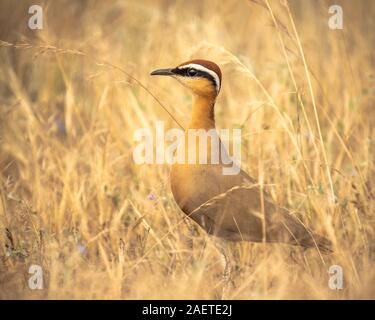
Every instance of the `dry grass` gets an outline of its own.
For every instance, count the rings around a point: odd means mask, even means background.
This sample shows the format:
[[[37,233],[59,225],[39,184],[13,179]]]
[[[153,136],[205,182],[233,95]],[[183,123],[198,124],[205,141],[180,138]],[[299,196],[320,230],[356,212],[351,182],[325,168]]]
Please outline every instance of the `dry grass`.
[[[194,57],[210,59],[221,65],[224,75],[223,87],[216,108],[217,125],[222,128],[242,127],[243,137],[243,166],[250,174],[268,185],[276,202],[293,209],[304,222],[315,230],[327,234],[335,244],[335,253],[322,259],[315,250],[305,251],[287,246],[242,243],[230,245],[236,267],[233,273],[234,285],[228,293],[230,299],[292,299],[296,298],[327,299],[375,298],[374,237],[375,159],[374,22],[375,6],[373,1],[335,1],[344,8],[344,31],[331,31],[327,26],[329,1],[264,1],[112,1],[44,1],[44,30],[36,32],[26,29],[28,1],[20,5],[8,0],[0,4],[0,155],[0,298],[94,298],[135,299],[221,298],[221,259],[210,238],[198,228],[190,231],[169,190],[167,165],[135,165],[132,158],[134,130],[143,127],[153,127],[155,120],[165,120],[167,129],[178,126],[155,99],[159,100],[184,127],[188,119],[191,100],[188,92],[170,79],[150,79],[149,72],[156,68],[172,66]],[[44,268],[45,290],[33,291],[27,287],[28,269],[31,264],[39,264]],[[342,266],[344,273],[344,290],[333,291],[328,288],[328,267],[334,264]]]

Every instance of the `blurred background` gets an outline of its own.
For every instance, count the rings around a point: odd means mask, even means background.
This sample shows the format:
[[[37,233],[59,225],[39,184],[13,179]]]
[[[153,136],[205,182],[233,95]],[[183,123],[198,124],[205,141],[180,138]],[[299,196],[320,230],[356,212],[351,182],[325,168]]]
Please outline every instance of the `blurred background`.
[[[157,68],[172,67],[192,58],[214,60],[223,70],[223,83],[216,107],[217,127],[222,128],[242,128],[242,166],[251,175],[267,185],[275,201],[291,210],[310,227],[329,236],[335,245],[335,253],[329,256],[321,256],[314,250],[307,251],[282,245],[238,243],[230,245],[235,267],[228,297],[235,299],[337,299],[374,298],[375,214],[374,210],[375,110],[374,46],[375,40],[375,1],[310,0],[198,1],[68,1],[0,1],[0,298],[73,299],[80,298],[131,299],[219,299],[223,285],[221,258],[211,239],[197,227],[184,222],[183,215],[174,202],[169,186],[169,169],[167,165],[135,165],[132,156],[134,146],[133,133],[140,128],[154,128],[155,120],[165,121],[166,129],[179,127],[152,95],[156,96],[183,127],[189,119],[191,94],[172,79],[151,78],[148,73]],[[330,265],[340,265],[345,273],[343,290],[331,290],[328,285]],[[35,3],[43,7],[43,29],[33,31],[28,27],[29,7]],[[28,286],[30,265],[40,265],[43,271],[44,290],[31,290]],[[333,30],[328,27],[330,5],[340,5],[343,10],[343,30]]]

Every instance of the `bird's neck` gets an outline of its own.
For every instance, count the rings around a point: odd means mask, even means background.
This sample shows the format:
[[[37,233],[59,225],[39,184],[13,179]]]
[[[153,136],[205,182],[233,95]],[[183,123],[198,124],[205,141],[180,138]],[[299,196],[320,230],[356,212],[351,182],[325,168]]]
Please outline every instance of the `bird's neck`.
[[[194,95],[193,100],[191,119],[188,128],[199,129],[208,129],[215,128],[214,108],[216,97],[209,95],[205,96],[201,95]]]

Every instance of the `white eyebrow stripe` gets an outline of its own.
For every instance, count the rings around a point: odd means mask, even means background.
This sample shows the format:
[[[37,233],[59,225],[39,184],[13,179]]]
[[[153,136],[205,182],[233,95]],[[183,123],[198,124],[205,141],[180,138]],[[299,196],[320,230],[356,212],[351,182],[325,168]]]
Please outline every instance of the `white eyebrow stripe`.
[[[178,67],[178,69],[189,68],[194,68],[200,71],[201,71],[205,72],[209,74],[214,78],[215,82],[215,87],[217,92],[219,92],[221,84],[220,81],[220,79],[216,72],[205,67],[199,64],[198,64],[190,63],[192,64],[183,65]]]

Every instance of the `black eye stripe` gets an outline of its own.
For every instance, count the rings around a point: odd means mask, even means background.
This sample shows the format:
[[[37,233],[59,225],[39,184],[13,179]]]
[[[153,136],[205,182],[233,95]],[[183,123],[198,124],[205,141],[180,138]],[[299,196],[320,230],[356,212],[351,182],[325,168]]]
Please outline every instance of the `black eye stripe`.
[[[192,76],[188,74],[188,70],[192,68],[176,68],[171,71],[177,75],[185,77],[190,77],[190,78],[194,77],[198,77],[205,78],[211,81],[216,88],[217,86],[217,84],[215,78],[210,74],[204,71],[193,68],[196,72],[197,73],[193,76]]]

